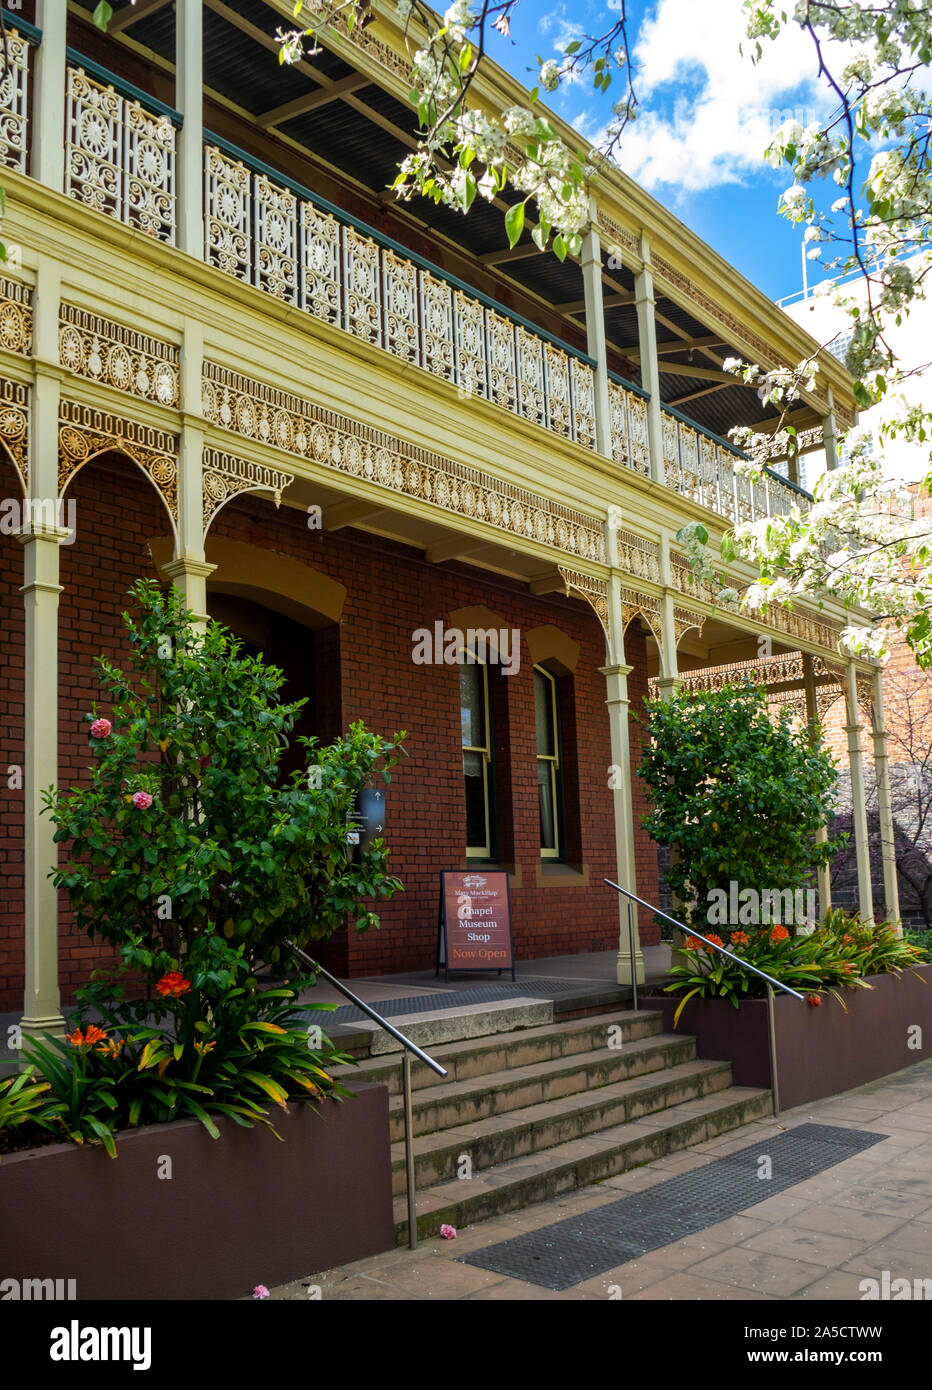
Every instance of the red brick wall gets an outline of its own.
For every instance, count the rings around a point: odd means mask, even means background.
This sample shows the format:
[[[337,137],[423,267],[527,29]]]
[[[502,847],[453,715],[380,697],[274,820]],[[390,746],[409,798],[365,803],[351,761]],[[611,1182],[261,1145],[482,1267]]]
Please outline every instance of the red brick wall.
[[[538,886],[539,853],[532,663],[522,634],[521,669],[509,678],[497,671],[496,755],[498,760],[500,844],[518,877],[512,893],[516,959],[613,948],[619,935],[616,898],[601,882],[615,873],[608,721],[605,707],[604,642],[601,628],[588,606],[558,596],[532,597],[519,585],[458,566],[429,566],[418,551],[356,532],[310,532],[301,512],[272,509],[263,499],[243,498],[224,509],[214,521],[211,536],[241,541],[300,559],[347,586],[341,627],[317,631],[318,659],[325,656],[323,685],[318,677],[318,709],[346,723],[359,718],[380,732],[408,729],[407,752],[389,790],[387,828],[394,870],[406,890],[381,910],[381,930],[332,942],[325,953],[330,965],[355,975],[426,969],[434,963],[439,872],[465,866],[457,667],[412,663],[412,632],[465,607],[482,603],[519,631],[552,623],[580,645],[571,693],[563,685],[564,754],[574,757],[578,791],[568,776],[567,791],[578,803],[578,843],[589,884]],[[63,785],[80,784],[89,761],[83,714],[100,696],[93,659],[101,650],[119,662],[126,656],[120,619],[126,592],[137,576],[155,574],[147,542],[169,534],[167,516],[156,492],[135,467],[118,459],[88,465],[77,475],[68,494],[77,504],[77,541],[62,549],[60,672],[60,776]],[[5,610],[0,686],[9,762],[22,761],[22,552],[8,539],[0,549],[0,598]],[[4,895],[0,911],[0,947],[6,946],[0,1008],[19,1008],[22,996],[22,797],[5,790],[2,811],[6,835],[0,870]],[[92,967],[107,958],[100,948],[72,931],[63,899],[61,941],[63,995],[67,1001]],[[636,862],[642,895],[656,902],[657,854],[638,823],[645,806],[641,785],[635,782]],[[633,711],[647,690],[644,635],[629,628],[627,643]],[[639,762],[641,729],[631,726],[632,767]],[[656,940],[656,930],[644,921],[643,940]],[[16,495],[12,477],[4,480],[10,497]]]

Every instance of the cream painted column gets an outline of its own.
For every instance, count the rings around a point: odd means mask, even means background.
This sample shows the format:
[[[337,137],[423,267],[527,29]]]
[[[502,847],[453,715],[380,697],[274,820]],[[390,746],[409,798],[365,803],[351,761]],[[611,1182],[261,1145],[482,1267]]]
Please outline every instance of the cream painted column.
[[[683,686],[678,671],[677,647],[674,612],[675,594],[673,583],[671,552],[671,537],[669,531],[661,530],[659,563],[661,580],[664,590],[661,600],[661,638],[659,643],[660,661],[660,670],[656,684],[662,699],[667,700]]]
[[[864,922],[873,922],[873,899],[871,877],[861,735],[862,725],[860,721],[857,699],[856,670],[854,662],[849,660],[846,666],[845,695],[847,718],[846,727],[851,778],[852,810],[857,866],[859,911]]]
[[[48,875],[58,861],[58,846],[53,842],[54,824],[42,810],[42,791],[58,785],[58,621],[60,544],[70,533],[58,523],[58,427],[62,372],[58,362],[58,321],[62,266],[42,253],[37,258],[34,304],[34,352],[36,371],[30,408],[29,493],[18,538],[24,548],[25,655],[24,660],[24,816],[25,989],[23,1028],[25,1034],[64,1033],[64,1021],[60,1010],[58,893]],[[77,516],[76,528],[93,524],[90,518]]]
[[[654,480],[662,483],[666,480],[663,447],[661,401],[657,351],[654,290],[650,262],[650,249],[647,237],[642,235],[640,245],[642,268],[635,274],[635,302],[637,313],[642,388],[649,393],[647,412],[651,475]]]
[[[819,733],[820,725],[814,673],[814,662],[812,656],[806,653],[801,653],[803,672],[803,681],[806,703],[806,712],[810,741],[814,742]],[[817,869],[819,915],[820,921],[831,908],[830,865],[825,865]],[[815,838],[817,844],[826,842],[828,837],[827,826],[823,824],[816,829]]]
[[[36,25],[42,30],[42,37],[35,54],[30,172],[33,178],[58,191],[64,190],[64,172],[67,0],[37,0]]]
[[[58,661],[59,543],[69,535],[67,528],[57,525],[59,373],[38,367],[32,397],[29,478],[30,504],[17,538],[24,548],[25,659],[24,664],[24,822],[25,993],[22,1027],[25,1035],[63,1034],[65,1025],[60,1006],[58,894],[49,875],[59,859],[52,820],[43,811],[42,791],[58,785]],[[41,346],[42,326],[37,321],[37,355]]]
[[[595,223],[595,212],[593,208],[591,222],[583,241],[581,263],[583,277],[588,355],[595,360],[594,385],[596,443],[597,451],[607,457],[612,458],[611,418],[609,400],[602,275],[601,246]]]
[[[178,211],[177,244],[181,250],[202,259],[204,255],[203,90],[203,8],[201,0],[178,0],[176,7],[176,85],[175,104],[184,117],[178,143],[177,204]]]
[[[627,676],[634,669],[624,662],[624,639],[621,597],[621,576],[618,566],[616,527],[611,523],[605,526],[606,554],[611,569],[608,586],[609,663],[600,671],[606,678],[612,764],[612,789],[617,883],[633,893],[637,893],[634,851],[634,814],[632,797]],[[636,905],[619,893],[619,946],[617,958],[616,977],[619,984],[644,983],[644,962],[640,945]]]
[[[184,594],[187,606],[202,624],[207,618],[206,580],[216,567],[206,562],[203,520],[203,455],[205,424],[201,409],[202,369],[204,353],[203,329],[195,320],[186,320],[181,355],[181,396],[182,418],[180,441],[178,503],[179,512],[178,533],[173,560],[162,568]]]
[[[873,675],[872,704],[873,717],[872,731],[884,881],[885,917],[888,922],[900,924],[900,910],[895,851],[895,832],[893,818],[883,697],[883,668],[878,666]]]
[[[837,432],[832,389],[828,385],[826,393],[827,404],[829,408],[828,413],[823,419],[823,437],[827,470],[831,471],[838,466]]]

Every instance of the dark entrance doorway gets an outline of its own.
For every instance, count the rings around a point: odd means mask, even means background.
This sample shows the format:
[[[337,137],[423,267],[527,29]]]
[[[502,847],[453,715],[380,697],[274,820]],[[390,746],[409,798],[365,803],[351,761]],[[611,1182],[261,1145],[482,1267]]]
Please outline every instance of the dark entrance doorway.
[[[247,655],[258,656],[281,669],[286,677],[280,692],[283,703],[307,700],[293,731],[291,745],[282,759],[282,775],[285,780],[293,771],[306,765],[307,755],[296,741],[300,736],[316,736],[321,743],[330,742],[342,732],[339,647],[339,627],[334,624],[313,628],[251,600],[222,593],[208,593],[208,615],[229,628],[241,642]]]

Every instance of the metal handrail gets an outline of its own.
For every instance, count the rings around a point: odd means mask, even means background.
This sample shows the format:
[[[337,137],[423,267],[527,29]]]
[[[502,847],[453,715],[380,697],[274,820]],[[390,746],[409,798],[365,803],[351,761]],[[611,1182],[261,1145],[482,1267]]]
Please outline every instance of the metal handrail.
[[[604,882],[624,895],[630,900],[661,917],[686,934],[695,938],[710,948],[736,962],[739,966],[765,980],[767,984],[768,1018],[773,1106],[774,1117],[780,1117],[777,1066],[774,1003],[774,987],[792,996],[801,1002],[805,1002],[804,996],[708,938],[606,877]],[[633,939],[632,915],[629,910],[629,933],[631,968],[634,1008],[637,1009],[637,978]]]
[[[405,1146],[406,1181],[409,1237],[409,1249],[417,1249],[416,1196],[413,1146],[413,1123],[411,1093],[411,1053],[441,1077],[449,1075],[444,1068],[350,990],[291,940],[286,938],[284,945],[318,975],[323,977],[366,1015],[380,1026],[402,1045],[402,1070]]]

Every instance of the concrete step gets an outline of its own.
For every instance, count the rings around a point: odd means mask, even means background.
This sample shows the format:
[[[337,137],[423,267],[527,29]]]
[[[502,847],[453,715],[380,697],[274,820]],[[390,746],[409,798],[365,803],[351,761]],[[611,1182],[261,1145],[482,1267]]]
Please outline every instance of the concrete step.
[[[473,1078],[443,1082],[421,1088],[412,1095],[413,1134],[418,1135],[464,1126],[489,1117],[508,1113],[584,1091],[589,1093],[629,1078],[659,1072],[695,1058],[695,1039],[689,1036],[659,1034],[622,1043],[621,1047],[608,1047],[606,1033],[603,1028],[598,1049],[520,1065],[511,1065],[498,1072],[484,1073]],[[404,1138],[403,1096],[397,1095],[390,1099],[391,1138],[394,1143]]]
[[[498,1001],[464,1005],[454,1008],[390,1016],[389,1022],[412,1042],[431,1055],[436,1046],[457,1041],[490,1036],[552,1023],[554,1015],[553,1000],[521,997]],[[378,1024],[365,1020],[348,1025],[356,1045],[354,1049],[375,1057],[402,1053],[402,1046]],[[342,1030],[334,1028],[329,1034],[338,1046],[343,1047]],[[321,1025],[326,1034],[328,1030],[325,1017]]]
[[[769,1091],[729,1086],[665,1109],[536,1151],[520,1153],[499,1162],[475,1169],[473,1178],[441,1181],[417,1189],[416,1208],[419,1238],[436,1235],[444,1222],[458,1228],[596,1183],[689,1146],[711,1139],[772,1113],[772,1097]],[[395,1201],[396,1245],[408,1242],[407,1198],[400,1194]]]
[[[413,1138],[416,1188],[432,1186],[454,1180],[468,1158],[472,1174],[476,1175],[521,1155],[536,1153],[730,1087],[732,1074],[730,1062],[691,1060],[655,1072],[600,1086],[594,1092],[584,1091]],[[404,1142],[392,1144],[393,1192],[405,1191]]]
[[[489,1038],[445,1043],[424,1048],[434,1059],[448,1070],[448,1082],[465,1082],[477,1077],[598,1050],[620,1041],[622,1050],[633,1042],[661,1034],[662,1016],[659,1012],[643,1010],[612,1012],[571,1022],[526,1026],[520,1022],[511,1031],[499,1033]],[[391,1096],[401,1095],[401,1055],[395,1054],[389,1058],[379,1056],[363,1059],[358,1065],[334,1068],[333,1073],[351,1090],[354,1080],[388,1085]],[[412,1064],[412,1090],[437,1086],[439,1079],[433,1071],[415,1059]]]

